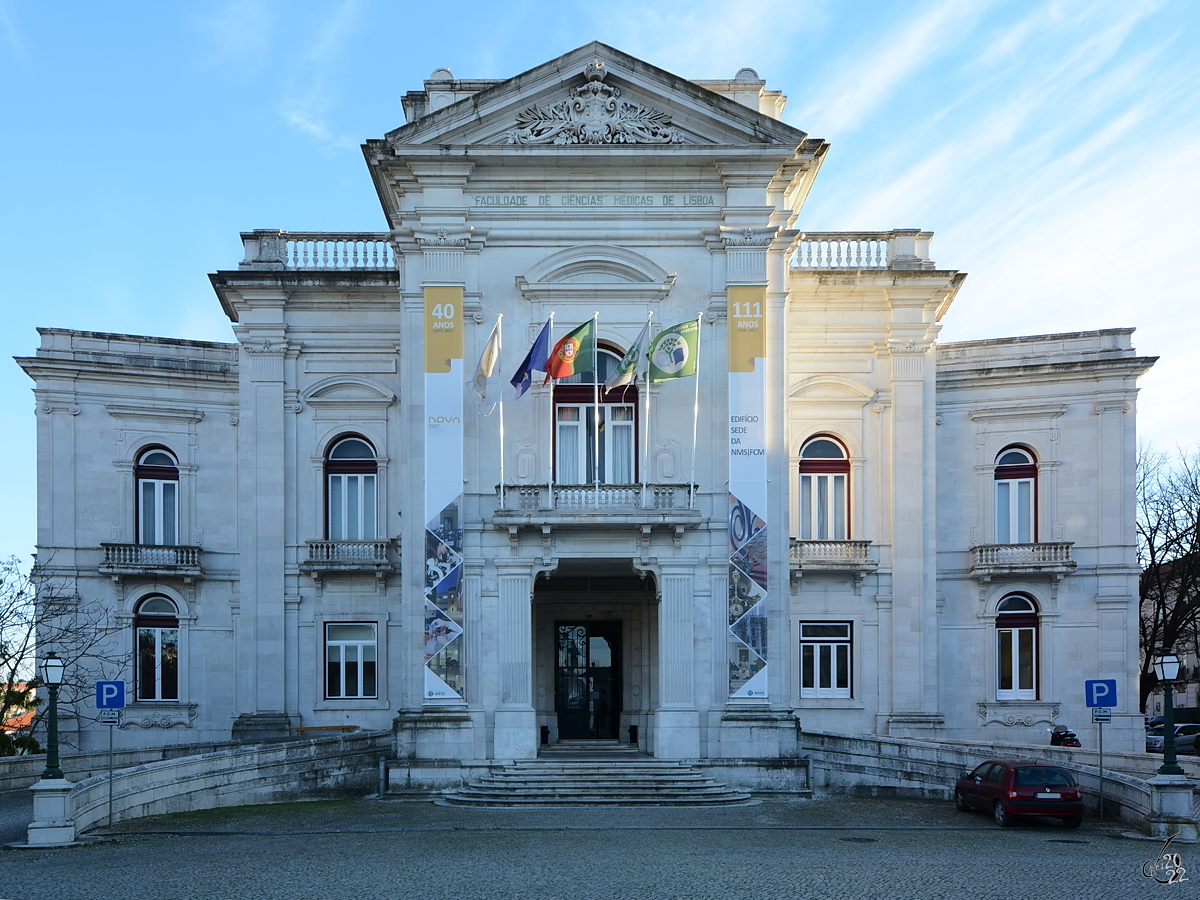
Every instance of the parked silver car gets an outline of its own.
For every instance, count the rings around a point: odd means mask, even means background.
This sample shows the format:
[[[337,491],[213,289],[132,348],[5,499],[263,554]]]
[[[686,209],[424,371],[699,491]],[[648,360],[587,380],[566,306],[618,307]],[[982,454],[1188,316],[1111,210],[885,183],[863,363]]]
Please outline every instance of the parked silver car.
[[[1196,740],[1200,732],[1200,724],[1193,723],[1177,724],[1175,728],[1177,754],[1188,755],[1193,755],[1197,754]],[[1164,727],[1160,725],[1146,728],[1146,752],[1159,753],[1164,752]]]

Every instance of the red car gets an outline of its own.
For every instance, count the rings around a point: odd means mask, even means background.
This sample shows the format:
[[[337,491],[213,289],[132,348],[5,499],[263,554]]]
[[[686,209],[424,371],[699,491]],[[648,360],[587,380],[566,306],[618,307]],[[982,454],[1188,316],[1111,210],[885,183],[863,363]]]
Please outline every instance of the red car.
[[[1081,791],[1069,772],[1062,767],[1033,760],[988,760],[969,773],[965,772],[957,779],[955,787],[955,803],[960,812],[974,809],[991,810],[997,823],[1003,827],[1011,826],[1018,816],[1038,816],[1060,818],[1067,828],[1078,828],[1082,821],[1083,805]]]

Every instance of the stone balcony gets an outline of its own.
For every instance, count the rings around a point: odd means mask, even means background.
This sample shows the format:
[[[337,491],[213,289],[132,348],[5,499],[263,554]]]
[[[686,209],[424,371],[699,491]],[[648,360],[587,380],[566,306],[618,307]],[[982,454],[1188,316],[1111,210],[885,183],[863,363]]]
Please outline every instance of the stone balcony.
[[[180,578],[191,584],[195,579],[203,577],[201,562],[202,551],[200,547],[173,545],[166,546],[110,543],[101,544],[104,554],[104,559],[99,568],[100,574],[109,575],[116,583],[127,577],[165,577]]]
[[[606,485],[537,485],[507,485],[498,491],[493,523],[498,528],[507,529],[513,538],[523,527],[546,531],[562,527],[630,526],[646,532],[655,526],[673,528],[678,537],[686,527],[697,525],[702,520],[702,513],[693,506],[695,488],[686,484]]]
[[[789,553],[790,572],[793,580],[798,579],[805,573],[849,573],[859,581],[878,568],[878,563],[871,555],[870,548],[871,542],[864,540],[831,540],[817,541],[792,538]]]
[[[395,270],[393,249],[386,233],[368,232],[295,232],[260,229],[241,234],[244,248],[244,258],[239,264],[239,269],[266,270],[352,271]]]
[[[862,269],[933,270],[936,264],[928,257],[932,233],[913,229],[897,229],[887,232],[810,232],[800,235],[792,260],[792,268],[796,270],[839,270]]]
[[[995,577],[1046,576],[1060,580],[1075,569],[1076,564],[1071,555],[1072,542],[1049,542],[1045,543],[982,545],[971,548],[970,575],[982,581],[989,581]]]
[[[307,541],[307,557],[300,563],[300,570],[318,582],[329,575],[373,573],[377,579],[384,580],[399,569],[391,561],[389,553],[389,541]]]

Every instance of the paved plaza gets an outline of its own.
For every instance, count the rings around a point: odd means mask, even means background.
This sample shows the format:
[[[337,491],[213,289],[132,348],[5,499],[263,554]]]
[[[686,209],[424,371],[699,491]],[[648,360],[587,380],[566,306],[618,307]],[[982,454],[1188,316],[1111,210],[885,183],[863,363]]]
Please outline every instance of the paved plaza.
[[[1057,821],[1035,822],[1000,830],[983,813],[959,814],[950,802],[899,800],[769,800],[747,807],[720,809],[635,809],[475,810],[440,807],[428,802],[327,801],[246,807],[160,817],[122,824],[90,846],[52,850],[0,850],[0,896],[8,900],[118,900],[189,898],[420,898],[424,900],[467,900],[471,898],[546,898],[584,900],[650,900],[654,898],[973,898],[1054,898],[1192,900],[1200,895],[1200,846],[1177,847],[1185,867],[1194,862],[1197,880],[1161,885],[1142,875],[1143,863],[1161,852],[1158,844],[1122,838],[1120,827],[1088,821],[1078,831],[1065,830]],[[12,824],[23,793],[0,794],[0,824],[5,841],[22,838]]]

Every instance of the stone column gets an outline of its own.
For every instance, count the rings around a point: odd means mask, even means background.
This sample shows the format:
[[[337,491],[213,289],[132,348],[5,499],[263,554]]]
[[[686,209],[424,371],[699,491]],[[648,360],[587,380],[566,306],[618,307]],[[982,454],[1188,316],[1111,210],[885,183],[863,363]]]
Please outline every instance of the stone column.
[[[286,300],[281,293],[264,291],[260,296],[243,296],[251,307],[237,333],[243,349],[241,373],[241,410],[239,418],[239,545],[243,550],[239,557],[242,601],[240,620],[251,652],[238,658],[243,667],[238,676],[246,686],[239,694],[250,708],[243,708],[233,727],[234,739],[250,741],[287,736],[291,725],[286,709],[285,514],[287,507],[285,468],[284,360],[287,349],[283,319]]]
[[[693,577],[697,561],[692,560],[682,567],[664,568],[660,583],[661,598],[659,606],[659,705],[656,711],[653,745],[654,757],[666,759],[692,759],[700,757],[699,715],[695,705],[694,622],[695,615]]]
[[[527,564],[519,568],[502,566],[499,570],[498,636],[499,703],[495,715],[493,738],[493,754],[496,759],[527,759],[536,757],[538,746],[535,712],[532,705],[532,647],[531,608],[533,581]]]

